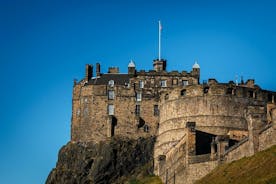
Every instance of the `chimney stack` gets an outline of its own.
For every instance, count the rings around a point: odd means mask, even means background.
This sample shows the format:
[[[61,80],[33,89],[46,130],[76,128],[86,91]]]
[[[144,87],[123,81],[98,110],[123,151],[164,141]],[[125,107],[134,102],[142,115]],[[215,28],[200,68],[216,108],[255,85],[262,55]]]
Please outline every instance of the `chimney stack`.
[[[96,75],[97,77],[100,76],[100,64],[98,63],[96,63]]]
[[[89,81],[93,76],[93,65],[87,64],[86,63],[85,73],[85,77],[86,81]]]

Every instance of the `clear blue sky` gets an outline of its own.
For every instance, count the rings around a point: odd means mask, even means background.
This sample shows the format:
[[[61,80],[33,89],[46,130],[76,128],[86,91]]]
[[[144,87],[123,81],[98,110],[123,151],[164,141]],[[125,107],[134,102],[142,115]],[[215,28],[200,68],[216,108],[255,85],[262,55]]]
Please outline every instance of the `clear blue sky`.
[[[122,0],[112,1],[74,1],[66,0],[28,1],[1,0],[0,5],[0,67],[1,93],[0,148],[0,183],[7,184],[36,184],[44,182],[51,169],[55,166],[59,149],[70,140],[71,99],[73,82],[74,78],[81,79],[84,75],[84,68],[86,63],[92,63],[101,62],[103,71],[109,66],[119,66],[122,73],[126,72],[128,63],[130,59],[134,60],[138,69],[152,69],[152,60],[157,57],[158,25],[158,19],[162,21],[163,28],[162,45],[162,57],[168,60],[168,70],[190,70],[196,58],[201,66],[201,79],[216,78],[221,82],[227,82],[235,79],[235,75],[243,75],[245,79],[254,78],[257,84],[265,89],[276,90],[275,76],[276,60],[276,6],[275,1],[233,0],[183,0],[151,1],[147,0],[133,1]]]

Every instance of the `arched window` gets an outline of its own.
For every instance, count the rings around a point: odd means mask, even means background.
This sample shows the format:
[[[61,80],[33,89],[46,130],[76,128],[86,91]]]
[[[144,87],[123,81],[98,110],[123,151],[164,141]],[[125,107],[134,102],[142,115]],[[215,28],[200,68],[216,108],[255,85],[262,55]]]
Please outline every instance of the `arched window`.
[[[182,96],[186,96],[186,89],[182,89],[184,90],[181,90],[180,95]]]
[[[209,91],[209,87],[204,87],[203,92],[205,94],[207,94]]]

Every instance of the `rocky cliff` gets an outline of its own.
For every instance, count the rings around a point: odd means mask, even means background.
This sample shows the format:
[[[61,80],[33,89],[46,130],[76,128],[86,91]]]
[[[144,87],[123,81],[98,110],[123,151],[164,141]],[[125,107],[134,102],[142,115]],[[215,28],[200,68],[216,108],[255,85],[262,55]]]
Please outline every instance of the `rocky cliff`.
[[[126,183],[129,178],[141,174],[148,174],[152,173],[153,167],[152,154],[153,156],[153,149],[155,138],[151,137],[149,138],[141,138],[137,140],[115,138],[98,143],[89,142],[85,143],[75,143],[69,142],[68,144],[61,148],[56,166],[50,173],[45,184],[95,184]],[[144,167],[143,171],[140,170]]]

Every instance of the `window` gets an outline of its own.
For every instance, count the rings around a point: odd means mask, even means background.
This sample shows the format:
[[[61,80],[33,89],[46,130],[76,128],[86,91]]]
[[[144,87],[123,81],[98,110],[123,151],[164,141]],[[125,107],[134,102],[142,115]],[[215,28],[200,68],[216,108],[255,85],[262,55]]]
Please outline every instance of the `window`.
[[[231,95],[232,95],[233,91],[233,88],[227,88],[227,90],[226,94]]]
[[[154,116],[158,116],[159,114],[159,112],[158,105],[154,105]]]
[[[186,89],[182,89],[184,90],[181,90],[180,94],[181,96],[185,96],[186,94]]]
[[[107,111],[108,109],[108,115],[114,115],[114,105],[110,104],[109,103],[108,107]]]
[[[139,88],[144,88],[144,81],[140,80],[139,83]]]
[[[254,96],[254,92],[252,91],[248,91],[248,97],[253,98]]]
[[[77,115],[79,118],[80,114],[80,109],[78,109],[77,111]]]
[[[205,95],[206,94],[209,92],[209,87],[204,87],[203,91]]]
[[[173,79],[173,85],[177,85],[178,83],[178,79]]]
[[[167,93],[165,96],[165,100],[168,100],[169,99],[169,95]]]
[[[182,84],[183,86],[187,86],[188,84],[188,80],[182,80]]]
[[[136,93],[136,101],[142,101],[142,94],[143,93],[140,92]]]
[[[113,100],[115,96],[115,94],[113,90],[109,90],[108,93],[108,98],[109,100]]]
[[[140,114],[140,105],[136,105],[135,109],[135,113],[138,117]]]
[[[168,81],[164,80],[161,80],[161,87],[167,87],[167,83],[166,82]]]
[[[149,126],[148,125],[144,125],[144,132],[149,132]]]
[[[108,84],[110,87],[114,87],[114,80],[110,80],[109,82],[108,80]]]

